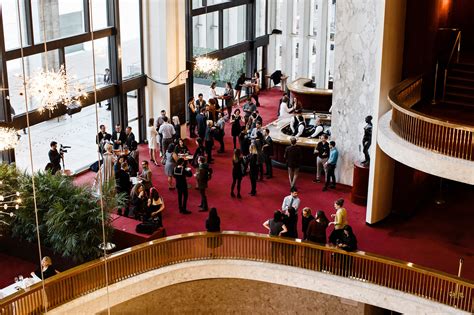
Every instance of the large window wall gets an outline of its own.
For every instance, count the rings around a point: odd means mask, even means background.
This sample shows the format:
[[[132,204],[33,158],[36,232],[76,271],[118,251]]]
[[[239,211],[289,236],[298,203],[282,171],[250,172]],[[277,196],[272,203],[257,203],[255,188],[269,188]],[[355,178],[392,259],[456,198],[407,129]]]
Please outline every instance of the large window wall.
[[[273,34],[270,39],[268,61],[269,72],[280,70],[289,77],[290,81],[303,77],[313,79],[318,88],[327,88],[332,86],[334,67],[335,5],[336,0],[275,0],[269,2],[270,29],[282,30],[282,34]]]
[[[134,125],[133,131],[138,139],[145,138],[144,105],[143,89],[146,84],[142,62],[142,0],[96,0],[92,1],[76,0],[19,0],[20,14],[18,14],[17,1],[5,1],[1,2],[0,49],[0,85],[3,95],[0,111],[0,122],[9,124],[20,130],[26,127],[26,107],[23,89],[23,78],[22,53],[24,57],[24,68],[27,79],[43,69],[57,70],[63,64],[70,79],[83,85],[88,93],[88,97],[82,100],[84,115],[65,116],[66,107],[60,105],[56,111],[37,112],[38,100],[28,97],[29,120],[31,125],[43,126],[45,121],[56,126],[49,129],[61,134],[61,130],[73,130],[70,125],[76,121],[95,129],[95,115],[88,114],[97,96],[97,103],[102,105],[100,115],[100,123],[105,123],[111,132],[113,124],[120,123],[125,126],[132,121]],[[74,165],[77,170],[96,160],[96,155],[81,160],[84,165]],[[78,138],[91,147],[95,146],[95,138]],[[42,154],[46,155],[49,148],[45,141],[37,140],[45,146]],[[110,72],[110,81],[104,77],[107,68]],[[45,168],[43,163],[38,163],[37,169]],[[94,82],[99,92],[94,96]],[[20,46],[20,31],[24,42]],[[111,111],[105,110],[110,102]],[[14,160],[14,155],[10,153],[10,161]],[[93,4],[90,16],[89,4]],[[45,130],[39,127],[31,130]],[[85,124],[86,119],[94,120]],[[95,56],[95,66],[93,60],[93,52]],[[22,137],[21,141],[26,141],[26,137]],[[55,134],[48,134],[48,139]]]
[[[210,75],[194,72],[192,62],[188,63],[188,68],[192,74],[188,86],[190,95],[196,95],[201,92],[207,97],[209,84],[216,80],[218,87],[218,91],[223,88],[226,82],[231,82],[234,86],[241,73],[245,73],[247,77],[252,77],[254,68],[259,70],[261,74],[266,73],[266,58],[262,48],[268,43],[267,26],[267,14],[268,0],[245,0],[233,1],[211,0],[188,0],[187,5],[187,36],[188,40],[187,51],[187,59],[191,61],[198,56],[206,55],[221,60],[221,69],[216,73]]]

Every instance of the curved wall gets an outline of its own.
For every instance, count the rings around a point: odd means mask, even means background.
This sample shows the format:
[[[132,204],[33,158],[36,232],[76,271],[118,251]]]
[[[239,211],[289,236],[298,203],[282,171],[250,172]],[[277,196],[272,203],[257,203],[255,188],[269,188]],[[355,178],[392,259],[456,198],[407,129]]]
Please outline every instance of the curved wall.
[[[380,147],[387,155],[401,163],[429,174],[469,184],[474,185],[474,162],[447,156],[419,147],[408,142],[401,138],[391,129],[390,124],[393,111],[389,111],[380,118],[378,124],[377,142]]]
[[[314,291],[379,307],[403,313],[422,314],[442,313],[447,314],[460,314],[459,310],[415,296],[398,291],[359,281],[335,276],[325,273],[310,271],[293,267],[252,261],[216,259],[186,262],[158,269],[121,281],[106,288],[99,290],[56,308],[47,313],[52,314],[98,313],[107,309],[107,305],[113,307],[127,301],[156,290],[180,283],[206,279],[227,278],[252,280]]]

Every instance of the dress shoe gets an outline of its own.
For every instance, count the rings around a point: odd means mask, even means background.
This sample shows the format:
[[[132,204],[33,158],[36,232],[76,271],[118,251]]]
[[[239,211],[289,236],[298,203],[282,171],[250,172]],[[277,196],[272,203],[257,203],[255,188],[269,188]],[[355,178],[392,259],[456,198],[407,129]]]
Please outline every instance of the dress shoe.
[[[238,200],[239,199],[243,199],[242,198],[240,194],[239,192],[237,195]]]
[[[323,192],[328,190],[329,189],[325,186],[325,188],[324,186],[322,190]]]
[[[235,192],[231,192],[231,194],[230,194],[232,198],[235,198],[236,197],[234,193]]]
[[[201,212],[206,212],[209,210],[207,209],[201,209],[197,211]]]

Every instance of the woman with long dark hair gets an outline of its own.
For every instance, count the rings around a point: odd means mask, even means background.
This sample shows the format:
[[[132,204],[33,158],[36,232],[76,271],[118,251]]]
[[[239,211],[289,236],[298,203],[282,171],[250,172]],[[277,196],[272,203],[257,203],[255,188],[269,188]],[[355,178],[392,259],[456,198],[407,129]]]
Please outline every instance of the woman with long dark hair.
[[[320,210],[318,211],[317,212],[316,217],[309,223],[308,228],[306,232],[307,238],[308,240],[313,242],[322,244],[326,244],[326,232],[329,222],[324,212],[325,211]]]
[[[294,238],[298,238],[297,226],[298,218],[295,207],[289,207],[288,210],[288,215],[283,217],[283,221],[288,231],[282,236]]]
[[[132,188],[132,190],[130,194],[130,200],[133,216],[134,214],[135,219],[141,219],[145,216],[146,212],[146,208],[145,210],[147,196],[144,188],[144,184],[138,183]],[[128,212],[126,209],[125,214],[125,216],[128,216]]]
[[[217,213],[217,209],[213,207],[213,208],[210,209],[208,219],[207,217],[206,224],[206,228],[207,232],[220,232],[220,218]]]
[[[191,163],[194,168],[197,168],[199,164],[198,161],[199,157],[201,156],[205,156],[206,153],[203,141],[203,139],[199,137],[197,138],[196,139],[196,144],[197,146],[193,156],[192,162]]]
[[[190,137],[195,139],[196,135],[196,130],[197,122],[196,117],[198,112],[197,111],[194,97],[190,97],[188,101],[189,122],[189,124]]]
[[[250,153],[247,157],[247,162],[249,165],[249,175],[251,183],[251,190],[250,194],[251,196],[255,196],[257,192],[256,191],[257,181],[259,169],[258,160],[258,153],[257,148],[255,144],[251,144],[249,149]]]
[[[234,188],[237,183],[237,198],[241,199],[241,193],[240,195],[241,187],[241,183],[244,173],[245,168],[244,170],[245,165],[240,149],[235,149],[234,152],[232,160],[232,177],[233,179],[231,189],[231,197],[236,197],[234,193]]]
[[[230,118],[231,128],[231,134],[233,139],[233,143],[234,149],[236,149],[237,141],[238,138],[242,130],[241,122],[242,120],[240,114],[240,109],[236,108],[234,112]]]
[[[161,197],[156,189],[157,188],[152,187],[150,190],[150,194],[147,205],[147,209],[145,219],[157,219],[159,225],[162,226],[162,213],[165,209],[165,204],[162,197]]]

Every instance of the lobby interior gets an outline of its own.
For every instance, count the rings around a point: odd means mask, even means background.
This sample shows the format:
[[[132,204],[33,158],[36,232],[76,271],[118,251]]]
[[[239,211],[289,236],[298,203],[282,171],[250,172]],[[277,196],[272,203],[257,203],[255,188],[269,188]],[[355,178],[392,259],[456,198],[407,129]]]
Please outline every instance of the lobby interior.
[[[0,152],[0,196],[10,197],[21,190],[19,209],[1,198],[0,227],[0,314],[52,313],[151,314],[158,313],[298,313],[302,312],[347,314],[416,313],[471,313],[474,309],[474,229],[474,91],[474,4],[467,0],[358,0],[13,0],[0,2],[0,85],[1,89],[0,128],[14,128],[19,137],[15,145]],[[270,237],[262,224],[282,207],[283,198],[290,193],[286,165],[279,162],[280,152],[274,155],[273,178],[257,182],[257,197],[249,196],[251,183],[247,175],[242,180],[242,199],[230,197],[233,147],[230,122],[225,122],[224,153],[214,152],[213,174],[208,187],[208,204],[219,212],[222,234],[206,233],[207,212],[199,212],[200,195],[193,178],[189,178],[189,216],[179,213],[177,190],[169,190],[164,165],[151,163],[152,183],[167,205],[162,215],[162,228],[150,235],[135,232],[140,221],[119,214],[116,201],[92,191],[97,174],[89,168],[99,158],[96,134],[103,123],[111,134],[115,125],[130,126],[138,142],[139,161],[149,160],[148,120],[165,110],[169,117],[179,116],[181,137],[192,153],[198,148],[189,131],[188,99],[201,93],[208,99],[210,83],[217,82],[216,94],[223,95],[226,81],[234,85],[242,72],[249,78],[260,74],[259,112],[265,126],[280,129],[279,108],[284,91],[301,99],[304,113],[331,117],[330,140],[336,141],[339,157],[336,172],[337,188],[323,191],[324,183],[314,182],[316,157],[308,161],[315,166],[301,170],[297,185],[301,204],[298,211],[298,238]],[[350,224],[357,238],[358,251],[352,252],[303,240],[301,209],[323,210],[330,219],[337,199],[344,198]],[[22,77],[33,78],[40,68],[58,70],[62,64],[71,80],[86,91],[79,110],[73,113],[59,101],[54,110],[38,111],[41,104]],[[68,175],[44,175],[51,140],[70,147],[63,156]],[[51,257],[59,274],[31,285],[14,285],[20,275],[26,279],[46,255]],[[370,164],[361,166],[365,116],[373,116]],[[198,69],[196,60],[201,57],[219,60],[219,68],[211,73]],[[307,97],[293,83],[299,78],[309,78],[314,84]],[[276,146],[289,146],[289,136],[271,134]],[[244,107],[248,90],[243,88],[240,100],[234,103],[233,110]],[[268,77],[279,70],[285,80],[277,85]],[[158,309],[156,301],[174,301]],[[320,99],[329,99],[330,109],[320,104]],[[105,69],[110,69],[110,80],[104,77]],[[308,147],[306,140],[298,139],[299,145]]]

